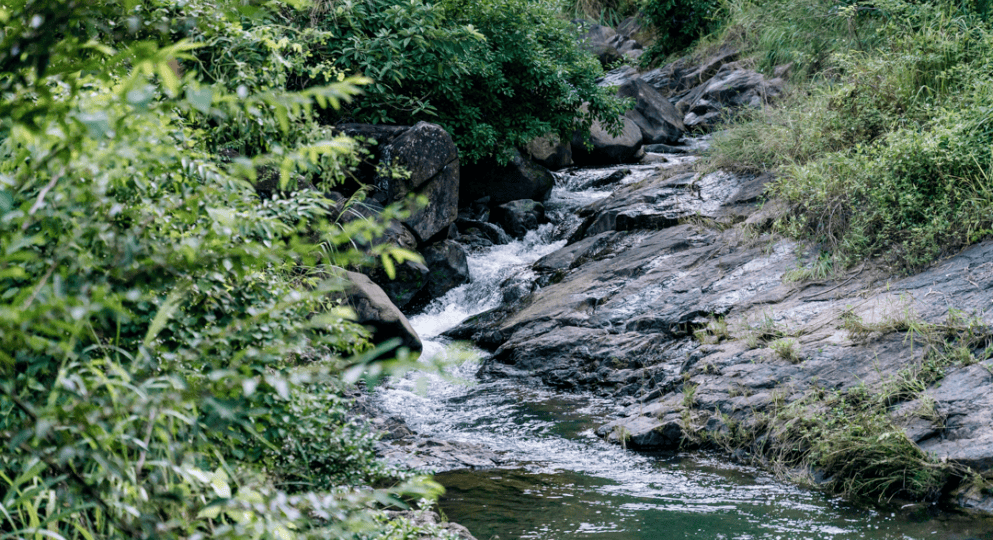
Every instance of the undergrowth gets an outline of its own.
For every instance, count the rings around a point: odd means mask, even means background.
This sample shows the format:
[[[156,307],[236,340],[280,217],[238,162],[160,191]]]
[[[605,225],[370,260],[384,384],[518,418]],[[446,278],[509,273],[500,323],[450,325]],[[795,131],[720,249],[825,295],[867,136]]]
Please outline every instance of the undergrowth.
[[[751,423],[739,422],[726,415],[718,415],[725,429],[702,433],[705,441],[729,451],[744,450],[756,461],[784,476],[811,482],[852,499],[873,499],[881,503],[895,498],[935,501],[950,482],[976,475],[965,466],[944,462],[920,449],[894,421],[891,413],[900,404],[915,400],[919,403],[913,414],[937,423],[942,421],[934,400],[927,392],[928,388],[943,378],[950,367],[970,365],[993,358],[993,329],[979,316],[951,310],[941,323],[927,323],[909,309],[871,324],[848,311],[842,315],[840,325],[860,342],[896,332],[905,332],[905,339],[913,352],[906,368],[872,387],[863,384],[844,390],[812,389],[801,398],[787,404],[788,388],[774,390],[771,405],[764,411],[754,413]]]
[[[738,45],[768,75],[775,66],[792,63],[793,80],[798,83],[776,105],[743,113],[726,131],[715,136],[709,166],[749,171],[775,170],[778,179],[768,190],[790,204],[790,211],[777,224],[778,232],[824,244],[840,269],[877,257],[897,271],[912,271],[993,233],[993,122],[993,77],[989,58],[993,58],[993,36],[985,12],[965,5],[938,2],[922,4],[890,0],[867,6],[840,7],[818,2],[806,4],[783,0],[755,5],[748,2],[731,2],[724,41]]]

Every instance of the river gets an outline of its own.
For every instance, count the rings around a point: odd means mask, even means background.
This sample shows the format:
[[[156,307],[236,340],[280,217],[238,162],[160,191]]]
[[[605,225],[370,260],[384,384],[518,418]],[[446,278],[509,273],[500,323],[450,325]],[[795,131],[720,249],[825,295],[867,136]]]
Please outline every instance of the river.
[[[478,359],[451,365],[448,376],[414,372],[377,390],[376,398],[382,408],[404,419],[415,432],[431,438],[482,445],[500,454],[502,465],[494,469],[450,471],[435,477],[448,490],[439,503],[447,519],[463,524],[480,540],[543,539],[665,540],[670,539],[839,539],[948,540],[993,539],[993,532],[972,519],[931,512],[916,505],[887,511],[860,508],[824,494],[779,481],[765,471],[732,463],[720,456],[697,453],[674,455],[645,455],[602,442],[592,431],[619,410],[608,400],[585,394],[570,394],[508,380],[482,381],[477,379]],[[441,334],[473,315],[495,307],[502,301],[500,285],[505,279],[530,280],[530,264],[565,245],[564,235],[577,208],[611,195],[609,191],[581,187],[623,168],[632,170],[622,183],[638,182],[662,164],[561,172],[546,208],[551,221],[522,240],[469,253],[472,282],[453,290],[410,319],[425,345],[423,358],[451,355],[450,344]],[[670,156],[670,164],[688,159]]]

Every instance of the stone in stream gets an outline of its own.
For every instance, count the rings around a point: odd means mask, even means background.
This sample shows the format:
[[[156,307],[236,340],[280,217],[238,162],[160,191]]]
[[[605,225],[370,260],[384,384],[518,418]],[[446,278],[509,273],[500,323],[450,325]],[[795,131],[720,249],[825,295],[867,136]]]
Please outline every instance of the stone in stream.
[[[480,376],[536,380],[556,388],[597,392],[627,405],[619,417],[597,431],[601,436],[636,449],[669,450],[699,444],[701,433],[723,433],[730,423],[754,427],[758,415],[795,402],[834,392],[874,391],[922,365],[925,347],[897,332],[856,339],[845,328],[843,313],[870,325],[912,314],[923,323],[942,323],[955,309],[977,318],[974,327],[993,335],[988,308],[993,302],[993,240],[977,244],[914,276],[874,281],[855,272],[835,280],[795,283],[783,280],[785,273],[811,261],[794,242],[755,232],[761,197],[770,175],[744,176],[718,172],[708,175],[672,170],[617,190],[614,194],[579,211],[585,223],[569,245],[539,260],[532,268],[541,287],[466,322],[448,334],[469,337],[493,351],[480,368]],[[889,414],[911,443],[938,459],[993,477],[993,359],[944,366],[942,379],[928,385],[919,398],[894,408]],[[965,487],[954,493],[960,505],[982,512],[993,504],[982,492]],[[760,452],[780,439],[758,431],[743,452]],[[784,357],[772,343],[792,339],[793,354]],[[924,402],[933,403],[933,412],[923,418],[919,412]],[[712,330],[717,320],[726,330]]]
[[[635,108],[624,114],[636,123],[641,130],[643,144],[674,143],[681,138],[686,129],[683,123],[683,117],[670,102],[651,86],[641,79],[634,79],[627,82],[618,88],[618,97],[635,99]]]
[[[539,225],[545,222],[545,209],[542,203],[528,199],[523,199],[505,203],[496,207],[494,214],[495,221],[502,226],[505,231],[515,238],[523,238],[529,230],[537,229]]]
[[[642,132],[638,125],[631,119],[622,115],[619,119],[622,125],[621,133],[615,136],[609,133],[600,122],[595,120],[591,127],[589,139],[578,132],[572,137],[573,161],[578,165],[599,165],[631,162],[638,159],[642,143]]]
[[[511,158],[507,164],[501,166],[492,157],[475,164],[463,167],[459,193],[461,205],[466,206],[483,197],[490,197],[490,205],[497,205],[524,198],[542,201],[547,199],[554,185],[554,178],[549,170],[533,162],[515,149],[510,149]]]
[[[373,340],[378,343],[393,338],[399,338],[401,346],[406,347],[413,351],[422,351],[422,344],[416,332],[406,318],[392,302],[383,290],[366,276],[362,274],[345,271],[344,276],[345,280],[343,292],[345,296],[346,304],[353,309],[356,315],[356,322],[371,327],[373,331]]]
[[[563,140],[555,134],[548,134],[530,141],[525,149],[528,157],[536,163],[547,168],[552,171],[556,171],[573,165],[572,152],[571,144],[569,140]]]
[[[438,298],[450,290],[463,284],[470,282],[470,276],[466,253],[462,246],[451,240],[442,240],[423,249],[424,262],[429,270],[427,282],[425,289],[428,299]]]

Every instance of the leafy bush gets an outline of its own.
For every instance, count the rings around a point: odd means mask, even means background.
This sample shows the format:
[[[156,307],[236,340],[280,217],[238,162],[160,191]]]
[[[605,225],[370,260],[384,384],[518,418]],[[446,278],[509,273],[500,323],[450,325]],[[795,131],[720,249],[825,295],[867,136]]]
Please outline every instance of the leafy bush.
[[[360,72],[373,80],[362,97],[346,108],[346,116],[325,115],[324,121],[354,120],[362,122],[412,124],[422,119],[438,123],[451,133],[466,163],[487,157],[508,158],[507,147],[520,146],[550,131],[569,136],[575,128],[588,128],[595,117],[611,125],[621,111],[621,103],[594,83],[602,72],[594,57],[578,49],[573,26],[559,17],[555,7],[543,0],[433,1],[364,0],[340,3],[318,2],[311,12],[295,11],[283,23],[246,30],[248,37],[237,37],[237,42],[257,43],[256,34],[267,34],[270,51],[228,46],[228,34],[211,39],[209,49],[198,56],[209,74],[234,81],[256,76],[243,72],[253,56],[276,54],[286,65],[284,74],[265,84],[301,88],[330,81],[344,73]],[[589,113],[578,112],[583,102],[590,102]]]
[[[327,223],[329,203],[317,192],[307,191],[261,203],[250,183],[261,164],[278,163],[285,179],[349,153],[348,141],[313,140],[288,133],[308,121],[317,105],[341,103],[357,93],[358,78],[290,93],[280,87],[228,92],[224,83],[200,85],[197,73],[177,71],[176,57],[191,61],[189,42],[171,43],[176,27],[152,16],[170,7],[151,3],[124,14],[116,2],[63,2],[35,0],[8,3],[0,12],[4,40],[0,60],[0,412],[0,493],[0,529],[12,537],[269,538],[374,536],[387,530],[369,509],[397,503],[397,497],[433,497],[439,486],[419,478],[379,491],[366,487],[387,474],[371,453],[371,435],[345,419],[343,402],[333,395],[345,362],[342,357],[370,349],[367,336],[333,300],[341,285],[333,265],[348,253],[338,251],[365,223],[332,230]],[[254,117],[259,131],[276,130],[285,144],[271,155],[227,163],[210,154],[212,143],[200,128],[232,118]],[[221,27],[244,14],[224,4],[190,2],[189,9],[209,8]],[[273,13],[255,11],[263,20]]]
[[[722,20],[721,14],[722,0],[646,0],[641,11],[643,16],[656,30],[656,40],[646,52],[645,61],[651,61],[677,51],[685,49],[700,37],[718,29]]]

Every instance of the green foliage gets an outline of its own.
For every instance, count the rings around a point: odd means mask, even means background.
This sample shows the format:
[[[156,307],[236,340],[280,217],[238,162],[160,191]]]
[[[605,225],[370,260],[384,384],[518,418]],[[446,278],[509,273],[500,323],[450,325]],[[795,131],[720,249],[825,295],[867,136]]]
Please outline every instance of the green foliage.
[[[722,0],[645,0],[641,10],[642,17],[656,30],[656,40],[646,52],[644,61],[649,62],[669,54],[685,49],[700,37],[718,29],[723,19],[721,14]]]
[[[712,166],[729,166],[745,170],[776,169],[780,177],[771,192],[792,204],[792,213],[779,222],[779,231],[825,243],[830,257],[841,268],[879,256],[899,269],[912,270],[990,234],[993,193],[990,182],[992,133],[989,124],[993,79],[989,76],[993,36],[980,15],[957,4],[908,2],[897,0],[835,8],[817,4],[822,19],[833,22],[818,30],[786,16],[774,16],[795,3],[784,0],[761,6],[768,16],[743,3],[731,10],[733,26],[767,68],[787,60],[796,62],[802,76],[815,77],[813,88],[786,98],[779,107],[752,112],[715,140]],[[816,55],[809,47],[819,40],[832,45]],[[765,37],[781,31],[779,42],[765,41]],[[817,32],[817,37],[804,37],[806,32]]]
[[[510,156],[503,151],[551,131],[568,137],[575,128],[588,129],[595,117],[610,125],[621,111],[621,103],[594,83],[601,70],[594,58],[577,47],[574,28],[557,14],[553,6],[543,0],[491,0],[483,3],[454,0],[400,2],[396,0],[368,0],[336,4],[321,2],[308,17],[310,36],[320,32],[321,43],[307,46],[308,65],[320,73],[359,72],[374,79],[363,97],[346,111],[353,119],[366,122],[411,124],[422,119],[438,123],[451,133],[466,163],[489,157],[505,160]],[[589,113],[578,112],[583,102],[590,102]],[[299,84],[320,82],[316,76]]]
[[[202,84],[203,73],[177,70],[177,57],[194,64],[191,41],[174,41],[177,32],[203,36],[246,16],[242,4],[186,3],[191,13],[212,14],[209,25],[161,18],[176,6],[149,2],[124,13],[118,3],[37,1],[8,3],[0,11],[4,45],[0,76],[0,439],[5,447],[0,457],[0,530],[13,537],[128,538],[298,538],[395,537],[370,509],[400,504],[398,497],[435,497],[439,487],[432,482],[393,474],[374,461],[371,434],[346,418],[347,403],[336,396],[342,368],[383,353],[381,348],[349,361],[342,358],[371,349],[366,331],[354,324],[335,298],[341,287],[336,266],[356,257],[343,248],[355,237],[371,238],[383,226],[360,221],[336,228],[328,223],[330,203],[318,192],[307,190],[261,202],[251,185],[260,166],[278,166],[285,182],[312,171],[329,171],[328,160],[349,159],[351,142],[295,129],[310,124],[316,109],[350,100],[364,79],[349,79],[292,92],[281,86],[230,89],[225,80]],[[255,118],[242,127],[251,139],[274,141],[251,159],[221,160],[211,152],[225,145],[224,136],[206,133],[212,125]],[[252,15],[263,21],[280,13],[255,7]],[[374,482],[395,486],[376,490],[366,487]]]

